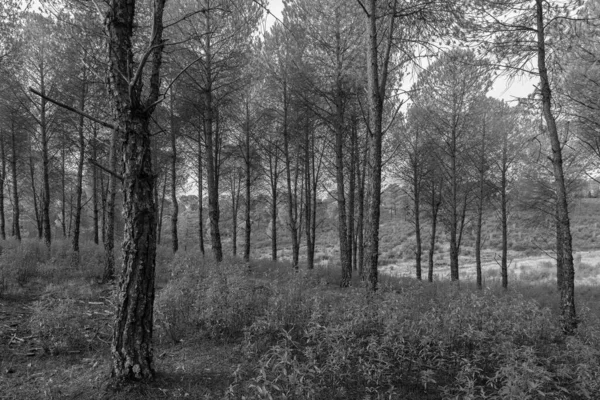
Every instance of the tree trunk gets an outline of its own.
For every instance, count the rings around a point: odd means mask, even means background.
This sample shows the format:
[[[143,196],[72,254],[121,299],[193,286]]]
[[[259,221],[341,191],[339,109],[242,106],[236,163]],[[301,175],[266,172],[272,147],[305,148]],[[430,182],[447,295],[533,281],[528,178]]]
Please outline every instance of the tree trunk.
[[[501,190],[501,223],[502,237],[501,260],[501,268],[502,286],[507,289],[508,281],[508,225],[507,202],[508,204],[507,195],[507,184],[508,162],[508,138],[506,132],[503,137],[502,152]]]
[[[11,125],[11,174],[13,194],[13,223],[12,221],[14,235],[16,239],[20,242],[21,241],[20,224],[19,193],[17,175],[17,158],[16,143],[15,130],[14,125]],[[35,204],[35,194],[33,197],[33,201]]]
[[[95,123],[93,126],[92,159],[93,161],[92,170],[92,196],[93,218],[93,240],[96,245],[100,244],[99,243],[99,219],[98,196],[98,170],[96,166],[97,160],[97,126]]]
[[[295,182],[297,183],[297,179],[292,180],[291,160],[292,156],[290,153],[290,141],[288,129],[288,93],[287,82],[284,78],[283,85],[283,128],[284,150],[284,156],[286,168],[287,199],[288,201],[288,224],[292,241],[292,266],[294,269],[298,269],[299,255],[299,244],[297,220],[297,192]],[[296,179],[298,171],[296,168]]]
[[[197,158],[198,168],[197,172],[198,188],[198,216],[199,220],[198,224],[199,244],[200,252],[204,257],[205,251],[204,240],[203,217],[203,179],[202,156],[202,147],[201,132],[199,129],[198,134],[198,151]]]
[[[105,253],[105,261],[103,277],[103,282],[109,282],[115,280],[115,259],[114,252],[115,230],[115,210],[117,178],[113,175],[109,175],[109,179],[107,199],[105,229],[105,239],[104,243]],[[118,132],[113,130],[110,143],[109,160],[109,169],[114,172],[116,171],[118,154],[117,149],[117,138]]]
[[[279,178],[278,173],[278,159],[277,155],[269,154],[269,177],[271,192],[271,259],[276,262],[278,257],[277,254],[277,232],[278,210],[277,206],[278,200],[278,182]]]
[[[485,153],[486,149],[485,144],[486,134],[485,115],[484,117],[481,141],[481,151],[479,163],[479,192],[477,210],[476,240],[475,245],[476,271],[477,288],[482,289],[482,269],[481,260],[482,238],[483,216],[485,177],[485,165],[486,157]]]
[[[49,162],[49,156],[47,128],[46,113],[46,100],[42,97],[41,102],[40,129],[41,133],[42,155],[42,176],[43,180],[42,203],[42,216],[44,240],[45,245],[49,248],[51,244],[50,204]],[[43,63],[42,64],[42,69],[40,73],[41,77],[41,90],[42,94],[45,94],[44,76]]]
[[[84,120],[83,114],[79,118],[78,130],[79,144],[79,156],[77,174],[77,180],[75,198],[76,203],[75,207],[74,230],[73,229],[72,246],[74,252],[79,252],[80,224],[81,225],[82,198],[83,184],[83,171],[85,156]],[[82,84],[79,107],[81,111],[84,111],[85,106],[86,88],[86,69],[84,66],[83,71]]]
[[[214,143],[213,120],[212,65],[212,59],[210,35],[208,33],[205,37],[205,58],[206,80],[206,86],[204,94],[204,128],[206,151],[207,166],[208,206],[210,224],[211,242],[214,257],[217,262],[221,262],[223,258],[222,247],[219,225],[219,220],[220,214],[219,210],[218,175],[216,169],[215,149],[219,143]],[[210,20],[210,11],[204,12],[206,19],[206,32],[210,32],[211,27]]]
[[[314,258],[313,227],[312,212],[313,214],[312,189],[312,173],[311,164],[311,159],[314,159],[314,152],[311,152],[310,123],[308,109],[305,116],[304,155],[304,169],[305,175],[304,179],[305,189],[305,207],[306,229],[307,264],[307,269],[311,270],[314,269]]]
[[[173,210],[171,216],[172,252],[177,253],[179,245],[178,234],[178,216],[179,210],[176,190],[177,190],[177,173],[176,169],[177,163],[176,130],[174,111],[174,97],[173,90],[171,90],[170,103],[170,116],[171,138],[172,159],[171,160],[171,198]]]
[[[123,244],[123,269],[119,287],[118,306],[116,311],[111,349],[112,357],[111,375],[116,382],[153,380],[155,374],[153,363],[152,344],[156,246],[157,213],[154,195],[155,175],[152,169],[152,150],[149,123],[159,98],[160,82],[160,71],[163,47],[163,16],[165,0],[155,0],[151,40],[148,45],[147,56],[141,63],[134,63],[132,39],[134,31],[135,0],[113,0],[105,21],[109,39],[109,86],[114,105],[122,147],[124,237]],[[142,80],[143,70],[147,65],[150,69],[147,99],[142,99]],[[134,66],[139,69],[134,74]]]
[[[30,141],[29,167],[30,177],[32,189],[32,200],[34,208],[34,213],[36,221],[36,225],[38,232],[38,237],[41,241],[43,238],[43,219],[42,215],[40,211],[39,197],[37,193],[35,182],[35,172],[33,151],[32,147],[32,143]]]
[[[572,240],[568,210],[568,199],[563,167],[562,148],[554,116],[552,110],[552,97],[546,64],[545,35],[544,29],[543,0],[536,0],[537,22],[538,68],[540,79],[540,87],[542,98],[543,113],[546,123],[552,150],[552,160],[557,200],[557,217],[556,221],[557,227],[557,249],[562,248],[562,255],[563,281],[561,287],[562,328],[565,333],[570,335],[575,333],[578,323],[576,315],[574,292],[574,270]]]
[[[250,116],[249,99],[247,97],[245,107],[246,114],[245,127],[245,236],[244,257],[244,261],[249,265],[251,245],[251,170],[250,137]]]
[[[5,197],[4,192],[6,176],[6,163],[5,140],[4,133],[0,133],[0,152],[1,160],[0,183],[0,236],[2,240],[6,240],[6,235],[5,206],[4,208]]]
[[[369,171],[370,193],[370,198],[368,214],[369,218],[368,235],[368,261],[370,286],[372,291],[376,291],[378,287],[379,233],[381,196],[382,164],[383,110],[392,42],[392,38],[394,30],[394,16],[397,2],[395,1],[389,18],[390,24],[387,31],[388,35],[384,43],[385,49],[381,67],[380,62],[378,30],[377,0],[369,0],[369,9],[367,31],[369,36],[367,60],[369,120],[371,137],[371,146]]]
[[[160,204],[160,207],[158,215],[157,224],[157,244],[161,243],[164,212],[164,207],[166,195],[166,191],[168,183],[167,181],[167,177],[165,175],[160,198],[158,194],[159,188],[159,181],[158,176],[156,183],[157,187],[155,188],[156,198],[156,202]]]

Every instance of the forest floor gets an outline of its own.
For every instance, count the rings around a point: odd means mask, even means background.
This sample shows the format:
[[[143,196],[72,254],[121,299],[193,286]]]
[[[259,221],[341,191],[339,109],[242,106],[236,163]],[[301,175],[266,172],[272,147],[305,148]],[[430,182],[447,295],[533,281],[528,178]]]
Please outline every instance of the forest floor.
[[[82,324],[89,333],[88,343],[65,343],[60,348],[48,346],[48,340],[57,338],[44,338],[32,333],[32,314],[37,303],[46,296],[43,284],[36,280],[20,287],[17,293],[5,295],[0,298],[0,400],[69,399],[153,399],[176,398],[205,399],[223,398],[232,380],[232,375],[239,361],[239,345],[228,343],[214,343],[182,342],[178,344],[160,345],[155,349],[155,361],[157,380],[150,385],[140,385],[131,390],[119,393],[106,390],[110,365],[110,324],[112,320],[112,307],[108,298],[112,286],[93,284],[92,294],[77,300],[79,317],[77,323]]]

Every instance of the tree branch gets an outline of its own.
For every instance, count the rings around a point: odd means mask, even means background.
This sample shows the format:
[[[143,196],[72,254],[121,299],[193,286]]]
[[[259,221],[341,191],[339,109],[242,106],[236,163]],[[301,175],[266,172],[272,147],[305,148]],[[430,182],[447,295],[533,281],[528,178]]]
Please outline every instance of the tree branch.
[[[103,171],[111,175],[116,178],[122,182],[124,181],[124,178],[120,175],[119,175],[115,172],[103,166],[92,159],[90,158],[88,158],[87,162],[97,167]]]
[[[118,130],[116,126],[107,122],[103,121],[84,112],[76,109],[63,103],[53,99],[49,97],[30,87],[29,90],[33,93],[46,100],[58,106],[68,110],[82,116],[103,126],[114,130]]]

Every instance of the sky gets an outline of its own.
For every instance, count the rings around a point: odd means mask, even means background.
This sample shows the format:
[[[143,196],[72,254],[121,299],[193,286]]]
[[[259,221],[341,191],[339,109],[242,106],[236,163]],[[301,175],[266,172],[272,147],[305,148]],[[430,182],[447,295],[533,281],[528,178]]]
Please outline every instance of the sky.
[[[518,98],[526,97],[533,92],[535,82],[529,77],[518,77],[512,80],[507,79],[505,76],[500,75],[495,81],[491,89],[488,93],[489,96],[509,102],[513,102]],[[282,0],[269,0],[268,8],[270,12],[280,19],[283,8]],[[268,15],[266,22],[267,30],[276,20],[272,15]],[[408,87],[412,86],[411,82]]]

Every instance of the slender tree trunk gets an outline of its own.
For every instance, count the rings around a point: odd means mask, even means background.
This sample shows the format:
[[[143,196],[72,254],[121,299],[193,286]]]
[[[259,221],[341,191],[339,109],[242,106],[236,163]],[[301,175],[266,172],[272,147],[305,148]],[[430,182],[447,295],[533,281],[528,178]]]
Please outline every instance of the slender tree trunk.
[[[277,252],[278,248],[277,243],[277,232],[278,210],[277,206],[278,202],[278,182],[279,178],[278,173],[278,157],[271,154],[269,154],[269,176],[271,192],[271,257],[273,261],[277,261]]]
[[[204,239],[203,216],[203,179],[202,156],[202,147],[201,132],[199,129],[198,134],[198,152],[197,157],[198,169],[197,173],[198,187],[198,217],[199,221],[198,223],[199,245],[201,254],[204,255],[205,253]]]
[[[485,167],[486,157],[485,153],[486,149],[485,145],[486,135],[486,126],[485,115],[484,117],[481,141],[481,150],[479,162],[479,192],[477,210],[476,240],[475,245],[476,271],[477,288],[482,289],[482,269],[481,260],[482,238],[483,215],[485,180]]]
[[[39,197],[37,193],[35,182],[35,171],[33,151],[31,142],[29,143],[30,147],[29,162],[29,167],[30,177],[32,189],[32,200],[34,208],[34,213],[36,221],[36,225],[38,232],[38,237],[41,241],[43,238],[43,219],[42,214],[40,211]]]
[[[66,141],[66,135],[63,130],[62,139],[63,145],[61,148],[61,227],[63,235],[63,239],[67,237],[66,211],[66,201],[67,197],[66,192],[66,151],[65,147]]]
[[[51,244],[50,204],[49,162],[49,156],[46,113],[46,101],[43,97],[41,100],[40,119],[40,124],[42,151],[42,176],[43,180],[42,203],[42,215],[44,239],[45,244],[49,248]],[[41,90],[42,94],[45,94],[44,74],[44,65],[42,61],[40,74],[41,78]]]
[[[366,184],[366,178],[368,154],[368,150],[369,148],[367,139],[365,140],[364,153],[362,159],[362,168],[358,167],[359,175],[360,173],[357,197],[358,195],[358,224],[357,229],[358,233],[357,238],[357,242],[358,252],[357,257],[358,265],[357,267],[359,276],[364,280],[365,250],[365,240],[364,236],[365,230],[365,202],[366,198],[365,194]]]
[[[572,240],[568,210],[568,199],[563,167],[562,148],[554,116],[552,110],[552,94],[546,66],[545,33],[543,6],[544,0],[536,0],[537,22],[538,70],[540,77],[540,87],[542,99],[543,113],[546,123],[552,150],[552,160],[557,198],[557,248],[562,247],[562,254],[563,282],[561,286],[561,303],[563,331],[567,334],[574,334],[578,324],[575,307],[574,288],[574,270]]]
[[[20,224],[19,194],[17,175],[17,154],[16,143],[15,130],[14,125],[11,125],[11,175],[13,194],[13,230],[15,238],[20,242],[21,241]],[[33,199],[35,205],[36,200],[34,194]]]
[[[442,187],[441,179],[436,187],[436,181],[439,181],[434,170],[431,177],[431,187],[429,203],[431,215],[430,238],[430,245],[428,257],[428,282],[433,282],[434,263],[435,247],[436,242],[437,226],[439,211],[442,201],[441,193]]]
[[[293,182],[297,182],[297,179],[292,180],[292,169],[291,160],[292,156],[290,152],[290,141],[288,129],[288,114],[289,110],[287,81],[284,78],[283,85],[283,105],[284,109],[283,116],[283,128],[284,150],[284,156],[286,168],[286,176],[288,204],[288,224],[292,241],[292,266],[294,269],[298,269],[299,255],[299,244],[297,220],[297,191]],[[296,168],[296,177],[298,172]]]
[[[213,254],[217,262],[221,262],[223,258],[222,247],[219,225],[219,219],[218,182],[218,176],[216,170],[216,161],[215,156],[218,143],[214,143],[213,120],[212,65],[212,53],[210,35],[205,35],[205,57],[206,79],[206,86],[204,94],[205,105],[204,126],[207,166],[207,175],[210,229]],[[210,15],[210,11],[204,12],[206,19],[206,32],[210,32],[211,26]]]
[[[158,215],[157,228],[157,244],[161,244],[162,232],[163,221],[164,215],[164,207],[166,195],[166,191],[168,183],[167,181],[167,177],[165,176],[160,197],[159,198],[158,193],[159,187],[158,189],[159,182],[157,178],[157,187],[155,191],[157,193],[156,202],[160,204],[160,207]]]
[[[507,289],[508,283],[508,225],[507,202],[508,204],[507,195],[507,183],[508,161],[508,138],[506,132],[503,137],[502,152],[502,157],[501,164],[502,162],[501,179],[501,227],[502,233],[501,264],[501,268],[502,286]]]
[[[414,204],[415,220],[416,249],[415,254],[415,258],[416,276],[418,280],[422,280],[422,241],[421,234],[420,211],[420,186],[418,174],[419,174],[417,162],[416,160],[415,162],[413,174],[413,193],[414,197],[413,200]]]
[[[314,269],[314,256],[313,229],[313,225],[312,215],[313,211],[312,190],[312,174],[311,163],[311,159],[314,160],[314,152],[311,152],[310,123],[308,111],[307,110],[305,118],[304,153],[304,169],[305,175],[304,179],[305,187],[305,207],[306,229],[307,263],[307,269],[311,270]]]
[[[94,122],[93,129],[92,156],[93,163],[92,168],[92,196],[93,218],[93,240],[96,245],[100,244],[99,243],[99,219],[98,196],[98,170],[96,166],[97,160],[97,126]]]
[[[392,41],[393,37],[397,0],[393,1],[392,7],[389,18],[389,25],[387,29],[387,36],[383,42],[384,49],[380,66],[379,40],[378,35],[379,30],[377,24],[378,19],[384,16],[377,16],[377,0],[369,0],[369,9],[367,31],[369,36],[367,61],[369,120],[371,139],[370,168],[369,166],[370,198],[368,214],[369,218],[368,243],[368,261],[370,286],[372,291],[376,291],[378,287],[379,232],[382,177],[382,150],[383,128],[383,114],[388,75],[388,69],[391,56]]]
[[[251,165],[250,142],[250,133],[251,129],[250,124],[250,114],[249,99],[247,97],[245,107],[246,116],[245,123],[245,236],[244,257],[244,261],[249,265],[251,245]]]
[[[171,90],[170,103],[170,114],[171,136],[171,147],[172,151],[171,168],[171,198],[173,210],[171,216],[172,252],[177,253],[179,245],[178,234],[178,219],[179,209],[176,190],[177,176],[177,170],[176,172],[177,163],[176,129],[174,111],[174,99],[173,90]]]
[[[457,148],[457,135],[456,130],[454,127],[451,133],[451,147],[450,151],[451,163],[450,177],[451,183],[450,224],[450,263],[451,281],[459,281],[459,263],[458,259],[459,255],[458,234],[458,191]]]
[[[355,115],[352,115],[351,120],[350,156],[348,176],[349,174],[348,200],[347,223],[348,234],[347,238],[349,248],[350,268],[355,271],[357,269],[356,260],[355,229],[355,217],[356,179],[356,169],[358,164],[356,160],[357,154],[356,142],[357,140],[357,119]]]
[[[6,240],[6,232],[5,209],[4,204],[5,200],[5,196],[4,192],[6,176],[6,161],[5,140],[4,133],[0,131],[0,154],[1,158],[0,185],[0,236],[2,240]]]
[[[77,174],[77,180],[75,198],[76,203],[75,207],[74,230],[73,229],[72,246],[74,252],[79,252],[80,227],[81,223],[82,200],[83,184],[83,171],[85,156],[84,120],[83,116],[79,116],[78,132],[79,142],[79,156]],[[84,66],[82,73],[82,86],[80,96],[80,101],[79,106],[81,111],[84,111],[85,105],[85,99],[87,90],[86,85],[87,78],[86,73],[86,69]]]
[[[114,175],[110,175],[109,178],[106,210],[105,235],[104,247],[105,249],[105,261],[103,279],[104,282],[108,282],[115,279],[115,257],[114,252],[115,230],[115,208],[117,184],[117,179]],[[110,143],[109,160],[109,169],[114,172],[116,172],[118,155],[117,142],[118,131],[113,130]]]

